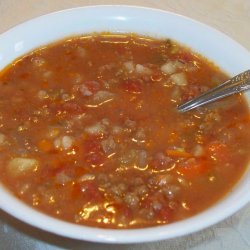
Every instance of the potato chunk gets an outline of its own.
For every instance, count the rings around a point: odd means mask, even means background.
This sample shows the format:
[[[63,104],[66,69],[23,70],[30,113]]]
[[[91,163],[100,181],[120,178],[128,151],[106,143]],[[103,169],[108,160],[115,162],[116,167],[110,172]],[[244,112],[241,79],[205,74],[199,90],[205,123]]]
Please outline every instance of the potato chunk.
[[[175,84],[179,86],[183,86],[187,85],[187,81],[186,74],[183,72],[179,73],[176,73],[170,76],[170,80]]]
[[[171,74],[176,73],[177,70],[182,69],[183,69],[184,65],[184,64],[179,61],[175,60],[177,61],[170,61],[166,63],[161,66],[161,71],[166,74]]]
[[[4,134],[0,133],[0,146],[2,146],[6,144],[6,136]]]
[[[24,158],[18,157],[16,158],[12,158],[14,159],[10,160],[9,164],[7,165],[8,173],[14,176],[18,176],[28,172],[35,171],[38,169],[39,163],[36,159]]]

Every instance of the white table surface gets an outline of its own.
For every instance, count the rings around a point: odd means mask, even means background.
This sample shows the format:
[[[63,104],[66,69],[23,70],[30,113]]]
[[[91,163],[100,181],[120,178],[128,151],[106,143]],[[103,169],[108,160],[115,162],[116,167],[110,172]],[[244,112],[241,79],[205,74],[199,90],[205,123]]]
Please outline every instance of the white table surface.
[[[79,249],[108,250],[169,250],[167,249],[176,250],[188,249],[199,250],[215,250],[219,249],[232,250],[245,250],[250,249],[250,204],[235,215],[212,227],[191,235],[174,239],[158,242],[141,244],[119,245],[108,245],[91,243],[73,240],[57,236],[32,227],[17,220],[0,210],[0,250],[14,250],[19,249],[24,250],[28,249],[37,250]],[[137,5],[158,8],[182,14],[205,23],[227,34],[250,50],[250,0],[116,0],[17,0],[0,0],[0,33],[21,22],[39,15],[62,9],[80,6],[103,4],[118,4]]]

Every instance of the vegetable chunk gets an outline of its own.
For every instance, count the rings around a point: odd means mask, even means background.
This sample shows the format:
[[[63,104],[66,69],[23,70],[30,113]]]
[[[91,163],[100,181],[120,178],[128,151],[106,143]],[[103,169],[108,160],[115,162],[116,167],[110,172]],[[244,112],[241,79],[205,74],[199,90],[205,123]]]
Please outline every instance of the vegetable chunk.
[[[7,166],[8,172],[11,175],[16,177],[26,173],[29,173],[37,171],[39,166],[39,162],[35,159],[27,158],[16,157],[18,158],[12,158],[14,159],[10,160]]]

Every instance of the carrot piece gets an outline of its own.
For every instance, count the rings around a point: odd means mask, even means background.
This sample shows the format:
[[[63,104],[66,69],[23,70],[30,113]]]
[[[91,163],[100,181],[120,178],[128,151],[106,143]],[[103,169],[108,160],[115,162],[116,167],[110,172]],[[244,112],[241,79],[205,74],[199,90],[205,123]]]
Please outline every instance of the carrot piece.
[[[206,172],[208,168],[207,161],[204,159],[198,159],[192,158],[188,160],[179,164],[177,167],[177,172],[188,178],[192,178],[200,175]]]
[[[48,139],[45,139],[41,140],[38,144],[39,149],[45,152],[47,152],[53,150],[53,146],[51,142],[52,141],[46,140]]]
[[[191,158],[192,156],[193,155],[185,151],[177,149],[171,150],[172,149],[168,149],[167,151],[166,149],[166,154],[171,157],[176,157],[187,158]]]

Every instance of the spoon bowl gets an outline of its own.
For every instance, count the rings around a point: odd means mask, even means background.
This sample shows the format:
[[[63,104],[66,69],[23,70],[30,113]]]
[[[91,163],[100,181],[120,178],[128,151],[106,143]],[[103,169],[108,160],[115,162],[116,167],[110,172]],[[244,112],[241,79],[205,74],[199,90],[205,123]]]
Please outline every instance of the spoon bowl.
[[[250,89],[250,70],[247,70],[222,83],[215,87],[209,90],[197,97],[181,105],[179,105],[177,109],[181,112],[185,112],[215,101],[231,95],[246,91],[246,90]]]

